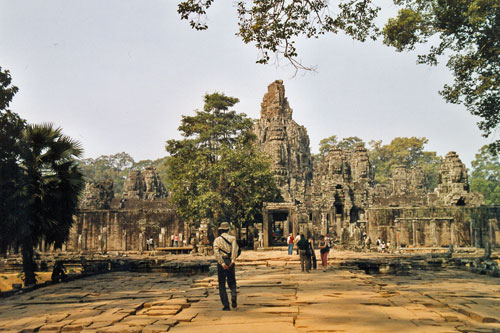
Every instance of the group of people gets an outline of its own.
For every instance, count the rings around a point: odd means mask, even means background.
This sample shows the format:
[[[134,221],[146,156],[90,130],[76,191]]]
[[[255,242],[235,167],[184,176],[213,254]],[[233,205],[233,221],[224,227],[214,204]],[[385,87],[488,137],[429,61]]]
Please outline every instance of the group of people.
[[[386,244],[386,242],[382,240],[380,240],[380,237],[379,237],[376,242],[376,244],[378,252],[386,252],[390,251],[391,245],[389,241],[388,240]]]
[[[314,246],[312,239],[308,238],[303,234],[298,234],[295,238],[292,233],[287,237],[288,249],[288,254],[292,256],[294,245],[296,245],[297,249],[297,253],[300,255],[301,269],[303,271],[309,272],[311,268],[316,269],[317,265],[317,260],[315,255]],[[331,246],[330,239],[326,236],[322,234],[319,246],[322,265],[325,271],[327,267],[327,262],[328,256]]]
[[[240,251],[235,237],[229,234],[230,226],[228,222],[222,222],[218,228],[219,236],[214,240],[213,247],[214,253],[217,263],[217,267],[219,294],[223,306],[222,311],[228,311],[237,307],[237,289],[235,271],[235,264]],[[291,233],[287,238],[288,248],[288,253],[292,255],[295,244],[300,255],[301,272],[309,272],[313,267],[315,270],[317,265],[314,246],[312,239],[307,237],[303,234],[298,235],[296,239]],[[332,244],[327,236],[321,236],[319,247],[323,269],[326,272],[328,255]],[[231,303],[229,300],[226,288],[226,282],[231,292]]]

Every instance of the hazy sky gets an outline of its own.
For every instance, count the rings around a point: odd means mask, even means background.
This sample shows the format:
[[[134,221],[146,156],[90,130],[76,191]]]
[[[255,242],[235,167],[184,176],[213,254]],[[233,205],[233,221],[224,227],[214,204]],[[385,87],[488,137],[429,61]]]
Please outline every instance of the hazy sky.
[[[20,89],[10,108],[32,123],[51,122],[62,127],[65,133],[82,142],[86,158],[126,151],[137,160],[158,158],[166,155],[164,147],[167,139],[180,137],[177,128],[183,115],[192,115],[194,109],[201,108],[203,94],[217,91],[241,99],[234,109],[255,118],[260,117],[260,103],[269,83],[283,78],[295,121],[307,128],[313,152],[317,152],[319,141],[334,134],[340,137],[357,136],[366,141],[374,139],[389,143],[394,137],[403,136],[427,137],[430,141],[426,148],[444,156],[448,151],[455,150],[468,166],[480,147],[492,140],[482,138],[473,117],[461,106],[446,104],[437,91],[452,78],[444,66],[436,68],[416,64],[416,53],[398,53],[378,42],[359,43],[341,35],[333,35],[298,44],[300,57],[306,64],[317,65],[317,73],[300,74],[293,78],[292,68],[254,64],[258,54],[252,45],[245,45],[233,34],[237,31],[236,12],[231,1],[218,0],[209,13],[209,30],[204,32],[192,31],[186,21],[181,21],[176,11],[176,0],[0,0],[0,66],[11,71],[14,82]]]

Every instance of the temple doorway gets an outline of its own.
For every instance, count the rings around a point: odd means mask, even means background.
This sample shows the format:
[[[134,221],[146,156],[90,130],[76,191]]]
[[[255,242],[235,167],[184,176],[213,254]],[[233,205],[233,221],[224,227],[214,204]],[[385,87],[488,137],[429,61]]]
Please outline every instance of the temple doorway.
[[[270,214],[270,229],[271,233],[270,238],[270,246],[279,246],[286,245],[286,239],[289,233],[293,228],[292,224],[288,217],[289,217],[288,211],[275,211]]]

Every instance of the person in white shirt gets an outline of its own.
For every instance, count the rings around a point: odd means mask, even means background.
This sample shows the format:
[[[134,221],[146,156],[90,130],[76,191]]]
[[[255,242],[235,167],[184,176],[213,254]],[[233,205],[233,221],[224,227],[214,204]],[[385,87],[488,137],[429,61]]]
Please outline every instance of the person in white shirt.
[[[236,240],[236,238],[228,233],[230,228],[229,223],[223,221],[218,228],[220,236],[215,239],[213,245],[214,253],[217,261],[219,292],[220,298],[223,305],[223,311],[228,311],[230,310],[226,287],[226,280],[231,292],[231,304],[233,308],[237,308],[237,290],[235,274],[235,265],[238,254],[238,246]]]

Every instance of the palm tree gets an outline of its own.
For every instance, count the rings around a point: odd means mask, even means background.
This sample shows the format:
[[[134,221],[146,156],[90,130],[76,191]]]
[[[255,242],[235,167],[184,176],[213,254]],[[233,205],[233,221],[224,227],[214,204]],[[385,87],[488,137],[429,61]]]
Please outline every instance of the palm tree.
[[[33,249],[43,240],[48,244],[53,244],[56,248],[61,246],[67,238],[73,221],[73,216],[76,211],[78,196],[84,185],[83,177],[77,167],[75,159],[81,156],[83,151],[79,142],[63,135],[61,128],[56,128],[51,124],[42,124],[38,125],[28,125],[24,131],[23,137],[26,147],[21,163],[25,178],[23,189],[24,220],[18,220],[18,242],[21,246],[23,261],[23,269],[26,285],[35,284],[36,280],[34,272]]]

